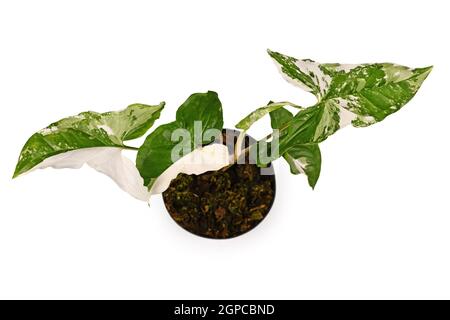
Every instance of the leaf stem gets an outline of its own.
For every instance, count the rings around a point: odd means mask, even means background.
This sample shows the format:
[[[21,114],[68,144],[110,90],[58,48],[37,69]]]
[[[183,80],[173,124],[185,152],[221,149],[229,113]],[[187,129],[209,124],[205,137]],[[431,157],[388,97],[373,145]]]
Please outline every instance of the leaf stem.
[[[249,152],[251,148],[261,142],[270,140],[273,135],[273,131],[262,139],[240,151],[238,155],[238,149],[245,138],[245,134],[247,130],[242,130],[236,143],[234,150],[235,150],[232,163],[220,169],[220,171],[226,171],[232,166],[237,163],[238,159],[242,156],[246,156]],[[281,102],[271,103],[266,106],[273,106],[277,105],[296,107],[294,108],[305,109],[300,106],[287,101],[285,102]],[[289,128],[290,124],[291,124],[292,120],[282,125],[278,130],[281,132]]]

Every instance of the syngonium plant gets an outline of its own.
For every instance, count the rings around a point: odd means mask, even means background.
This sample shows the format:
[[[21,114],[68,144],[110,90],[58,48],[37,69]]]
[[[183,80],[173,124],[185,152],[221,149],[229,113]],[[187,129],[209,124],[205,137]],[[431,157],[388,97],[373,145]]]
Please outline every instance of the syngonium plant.
[[[240,159],[236,156],[230,156],[228,148],[218,143],[212,143],[216,136],[209,131],[220,132],[223,128],[222,106],[217,93],[209,91],[192,95],[178,108],[175,121],[159,126],[148,135],[140,148],[131,147],[125,142],[143,136],[159,117],[165,102],[156,105],[132,104],[122,111],[101,113],[89,111],[58,121],[32,135],[22,149],[13,178],[38,168],[79,168],[86,164],[109,176],[124,190],[138,199],[148,201],[151,194],[162,193],[179,173],[198,174],[213,170],[225,169]],[[272,102],[253,111],[235,126],[241,130],[241,137],[257,121],[268,114],[271,118],[272,132],[246,149],[238,149],[236,155],[244,154],[248,151],[255,151],[257,164],[262,167],[282,156],[288,163],[293,174],[306,174],[310,186],[314,188],[320,175],[321,163],[320,143],[345,126],[364,127],[377,123],[401,109],[416,93],[433,68],[429,67],[414,69],[391,63],[357,64],[353,65],[332,63],[320,64],[308,59],[302,60],[268,50],[270,55],[287,81],[315,95],[317,101],[313,106],[305,107],[289,102]],[[121,151],[128,149],[138,151],[135,163],[123,156]],[[173,151],[177,148],[184,150],[183,157],[174,160]],[[173,134],[181,129],[190,133],[180,141],[180,136]],[[276,152],[271,152],[272,142],[275,135],[278,141]],[[293,107],[296,113],[292,113],[285,107]]]

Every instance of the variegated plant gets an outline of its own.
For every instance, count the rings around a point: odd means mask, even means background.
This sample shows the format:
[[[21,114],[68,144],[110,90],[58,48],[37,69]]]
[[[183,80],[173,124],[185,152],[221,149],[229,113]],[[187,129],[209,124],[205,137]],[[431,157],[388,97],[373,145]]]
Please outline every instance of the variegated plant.
[[[320,173],[321,157],[318,144],[341,128],[351,124],[355,127],[365,127],[381,121],[404,106],[416,93],[425,79],[431,71],[432,67],[419,68],[413,69],[400,65],[389,63],[346,65],[334,63],[320,64],[308,59],[301,60],[269,50],[268,52],[287,81],[315,95],[318,101],[314,106],[307,108],[301,108],[294,104],[285,102],[277,103],[272,103],[251,113],[235,126],[245,132],[255,122],[266,114],[270,113],[272,128],[280,130],[279,145],[279,152],[289,164],[293,174],[305,173],[308,177],[310,185],[314,188]],[[284,106],[293,106],[301,109],[293,116]],[[263,148],[267,139],[263,139],[257,143]]]
[[[124,190],[140,200],[148,200],[151,194],[163,192],[178,173],[199,174],[207,171],[223,169],[233,164],[236,158],[229,157],[228,148],[220,144],[203,145],[212,141],[203,135],[208,129],[223,130],[222,105],[216,92],[192,94],[180,107],[173,122],[161,125],[148,135],[140,149],[129,146],[124,142],[143,136],[159,117],[164,106],[163,102],[157,105],[134,104],[121,111],[104,113],[88,112],[60,120],[37,132],[29,138],[22,150],[14,173],[14,177],[38,168],[78,168],[86,164],[109,176]],[[310,60],[301,60],[275,52],[269,51],[285,79],[316,96],[318,102],[307,109],[290,102],[271,103],[252,112],[235,126],[244,133],[257,121],[266,115],[270,115],[272,128],[279,132],[279,154],[288,162],[293,174],[305,173],[313,189],[320,175],[321,159],[319,143],[341,128],[350,124],[356,127],[364,127],[381,121],[404,106],[415,94],[431,70],[431,67],[412,69],[407,67],[389,63],[351,65],[331,64],[320,64]],[[193,133],[196,121],[201,121],[203,125],[201,140],[196,142],[195,137],[183,144],[193,147],[193,151],[174,163],[171,153],[178,142],[173,140],[173,132],[181,128]],[[122,155],[124,149],[138,150],[136,164]],[[265,149],[273,134],[269,135],[249,148]],[[267,159],[258,158],[258,165],[263,166],[279,157],[275,154]],[[295,115],[287,110],[286,105],[298,109]]]
[[[25,144],[20,154],[13,178],[30,171],[49,167],[58,168],[80,168],[85,164],[110,177],[125,191],[137,199],[148,201],[151,194],[163,192],[180,171],[189,174],[198,174],[211,170],[217,170],[230,163],[227,146],[216,144],[195,150],[174,164],[171,160],[171,151],[178,141],[171,141],[172,132],[180,128],[193,131],[195,121],[201,121],[206,129],[214,128],[221,131],[223,125],[221,104],[216,92],[192,94],[178,109],[176,120],[160,126],[147,136],[143,145],[139,148],[128,146],[123,142],[143,136],[159,117],[165,103],[154,105],[134,104],[121,111],[100,113],[90,111],[60,120],[33,134]],[[122,150],[138,150],[136,164],[122,154]],[[196,159],[197,165],[188,165],[191,159]]]

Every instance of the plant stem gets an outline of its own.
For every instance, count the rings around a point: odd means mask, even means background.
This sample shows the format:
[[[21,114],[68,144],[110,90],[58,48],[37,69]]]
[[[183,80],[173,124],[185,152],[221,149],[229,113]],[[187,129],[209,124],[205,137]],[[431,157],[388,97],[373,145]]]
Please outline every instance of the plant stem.
[[[226,171],[235,164],[237,163],[238,159],[242,156],[246,156],[249,152],[251,148],[261,142],[267,141],[272,138],[273,134],[273,132],[272,132],[260,140],[255,143],[251,145],[250,145],[244,149],[237,156],[237,149],[241,147],[240,146],[239,144],[238,146],[239,138],[235,146],[235,150],[233,159],[235,160],[230,164],[220,169],[220,171]],[[284,130],[288,129],[292,121],[293,120],[291,120],[279,128],[279,132],[283,132]],[[243,131],[239,134],[244,135],[246,131]],[[286,106],[287,104],[294,105],[286,101]],[[281,103],[276,103],[279,104]]]

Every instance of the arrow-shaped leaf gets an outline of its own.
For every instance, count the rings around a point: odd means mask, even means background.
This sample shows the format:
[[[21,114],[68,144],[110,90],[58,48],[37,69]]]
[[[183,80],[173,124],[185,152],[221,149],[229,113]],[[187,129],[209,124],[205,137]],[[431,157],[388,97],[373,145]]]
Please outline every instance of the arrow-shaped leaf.
[[[287,161],[290,167],[291,173],[295,174],[299,174],[301,173],[306,174],[310,186],[314,188],[320,175],[321,167],[321,153],[318,144],[298,144],[293,146],[283,154],[283,158]],[[294,119],[292,113],[284,108],[280,108],[270,112],[272,129],[280,129]]]
[[[313,106],[300,111],[295,115],[285,135],[280,138],[280,155],[296,145],[301,144],[319,143],[339,129],[349,124],[358,127],[367,126],[381,121],[404,106],[415,94],[431,71],[432,67],[414,69],[399,65],[390,63],[362,64],[358,65],[320,64],[310,60],[301,60],[275,52],[269,50],[269,55],[273,58],[285,78],[291,83],[315,95],[319,101]]]
[[[192,94],[179,108],[177,112],[175,121],[160,126],[147,136],[146,140],[139,149],[136,160],[136,165],[143,179],[146,186],[151,187],[159,176],[174,163],[172,160],[172,150],[181,142],[172,139],[172,134],[179,129],[186,129],[189,133],[189,139],[180,143],[186,143],[186,147],[191,151],[198,147],[202,144],[211,142],[211,139],[207,139],[205,132],[210,129],[222,130],[223,124],[222,106],[220,101],[216,92],[208,91],[209,92]],[[201,123],[201,132],[195,132],[195,121]],[[194,141],[199,138],[199,141]]]
[[[133,104],[121,111],[99,113],[90,111],[60,120],[37,132],[30,137],[22,149],[13,177],[16,177],[33,169],[50,167],[59,168],[79,168],[85,163],[97,170],[109,176],[119,184],[123,189],[139,199],[144,199],[145,196],[130,177],[138,176],[137,171],[133,163],[121,155],[121,150],[131,148],[124,145],[124,141],[140,137],[148,130],[159,117],[164,106],[163,102],[158,105]]]

